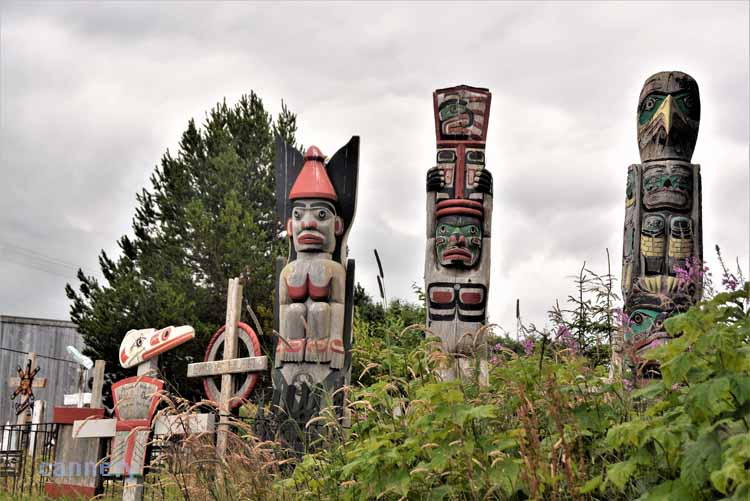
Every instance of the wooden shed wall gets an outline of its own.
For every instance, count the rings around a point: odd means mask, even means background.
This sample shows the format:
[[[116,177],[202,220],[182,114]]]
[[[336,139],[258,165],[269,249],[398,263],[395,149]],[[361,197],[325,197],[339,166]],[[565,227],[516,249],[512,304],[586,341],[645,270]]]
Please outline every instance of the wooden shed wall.
[[[63,405],[64,394],[76,392],[77,385],[77,365],[66,351],[67,345],[73,345],[82,351],[85,343],[72,322],[9,316],[0,316],[0,390],[0,424],[4,424],[8,421],[15,423],[15,412],[10,397],[13,390],[8,384],[8,379],[16,375],[17,366],[26,364],[27,355],[10,351],[37,352],[40,371],[38,376],[47,378],[47,388],[34,388],[34,393],[37,400],[47,401],[46,421],[50,420],[53,405]],[[52,357],[68,361],[54,360],[46,357]]]

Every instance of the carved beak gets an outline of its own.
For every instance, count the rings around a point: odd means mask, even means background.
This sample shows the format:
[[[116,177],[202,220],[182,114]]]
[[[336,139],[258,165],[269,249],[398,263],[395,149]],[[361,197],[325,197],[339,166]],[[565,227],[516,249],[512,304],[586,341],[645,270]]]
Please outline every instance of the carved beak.
[[[656,121],[661,116],[664,127],[667,134],[670,132],[672,125],[672,111],[674,104],[672,96],[668,95],[661,104],[654,115],[651,121]]]
[[[143,352],[142,360],[146,361],[158,355],[176,347],[194,338],[196,333],[191,326],[184,326],[174,327],[170,326],[160,330],[151,335],[147,341],[147,349]]]

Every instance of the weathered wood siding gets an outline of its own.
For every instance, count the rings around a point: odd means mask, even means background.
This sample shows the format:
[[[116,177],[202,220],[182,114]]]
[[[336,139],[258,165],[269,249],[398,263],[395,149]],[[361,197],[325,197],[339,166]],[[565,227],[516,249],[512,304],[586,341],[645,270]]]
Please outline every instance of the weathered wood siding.
[[[26,352],[36,352],[38,356],[39,376],[47,378],[47,388],[34,388],[34,393],[37,400],[43,400],[47,402],[45,422],[52,418],[52,408],[56,405],[63,405],[64,393],[74,393],[77,387],[77,365],[66,351],[67,345],[72,345],[82,351],[84,347],[84,342],[74,323],[63,321],[7,316],[0,316],[0,424],[4,424],[8,421],[15,423],[15,412],[10,397],[13,390],[8,384],[9,378],[16,375],[17,366],[26,364],[27,355],[10,351],[8,349]],[[54,360],[44,357],[53,357],[69,361]]]

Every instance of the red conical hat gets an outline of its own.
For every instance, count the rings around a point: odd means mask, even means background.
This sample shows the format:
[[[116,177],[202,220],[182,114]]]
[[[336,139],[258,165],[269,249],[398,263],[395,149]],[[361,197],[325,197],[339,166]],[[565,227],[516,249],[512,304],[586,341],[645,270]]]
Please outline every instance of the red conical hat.
[[[325,157],[316,146],[309,147],[304,156],[305,163],[292,187],[290,191],[289,198],[291,200],[306,198],[319,198],[337,201],[337,195],[331,182],[327,174],[324,164]]]

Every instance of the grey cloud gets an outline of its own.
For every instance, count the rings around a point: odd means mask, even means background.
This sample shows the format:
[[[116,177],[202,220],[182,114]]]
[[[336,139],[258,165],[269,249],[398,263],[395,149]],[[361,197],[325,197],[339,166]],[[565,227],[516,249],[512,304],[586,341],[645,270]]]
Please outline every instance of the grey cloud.
[[[747,262],[747,209],[748,97],[748,7],[744,4],[556,4],[355,4],[131,3],[96,4],[4,3],[0,29],[0,162],[3,178],[0,194],[0,234],[15,243],[95,270],[99,248],[116,253],[116,238],[129,231],[137,191],[148,184],[148,176],[166,148],[174,149],[189,117],[202,121],[204,112],[225,96],[229,102],[253,88],[276,113],[282,97],[299,116],[300,140],[331,154],[353,134],[362,135],[360,200],[349,246],[358,262],[358,280],[376,294],[373,248],[377,246],[385,262],[389,294],[413,299],[411,282],[421,282],[424,251],[424,174],[433,163],[435,151],[431,93],[437,87],[463,83],[489,87],[494,93],[488,144],[488,166],[496,177],[490,317],[506,326],[513,324],[513,300],[520,296],[526,319],[542,319],[548,307],[570,289],[567,277],[585,260],[604,268],[604,248],[609,246],[614,271],[619,269],[623,196],[627,165],[639,161],[635,137],[635,106],[642,82],[654,71],[675,68],[693,74],[701,87],[704,114],[694,161],[704,164],[704,230],[707,249],[716,241]],[[0,261],[2,313],[61,317],[67,310],[63,278]],[[28,304],[29,283],[40,287],[40,301]]]

